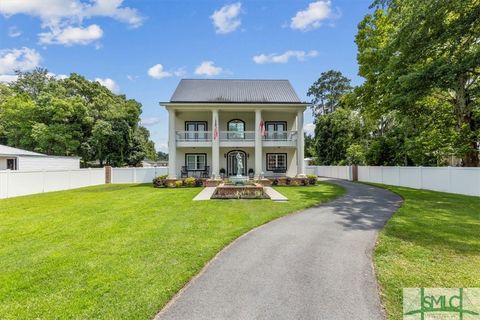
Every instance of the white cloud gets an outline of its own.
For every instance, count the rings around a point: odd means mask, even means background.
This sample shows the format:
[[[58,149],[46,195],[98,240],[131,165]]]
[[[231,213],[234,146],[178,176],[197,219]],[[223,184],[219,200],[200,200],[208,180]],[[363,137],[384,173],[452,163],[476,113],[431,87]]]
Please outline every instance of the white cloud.
[[[167,152],[168,154],[168,144],[166,143],[155,143],[156,149],[158,151]]]
[[[149,126],[157,124],[161,122],[161,118],[159,117],[146,117],[141,119],[141,125],[145,126]]]
[[[303,129],[306,134],[310,136],[313,136],[315,131],[315,124],[313,123],[308,123],[304,125]]]
[[[13,27],[9,27],[8,32],[8,36],[13,38],[18,37],[23,34],[22,33],[21,30],[20,30],[15,26],[11,26]]]
[[[48,74],[47,72],[47,75],[53,77],[58,80],[62,80],[68,78],[68,76],[64,74],[57,74],[49,72]]]
[[[323,20],[329,19],[335,17],[331,8],[331,0],[320,0],[315,2],[310,3],[306,9],[301,11],[298,11],[295,16],[291,18],[290,28],[305,31],[320,27]]]
[[[215,27],[216,33],[220,34],[224,34],[232,32],[236,30],[241,24],[241,20],[239,16],[241,12],[241,3],[237,2],[232,4],[226,5],[219,9],[215,11],[210,17],[212,19],[214,27]]]
[[[157,64],[148,69],[148,75],[156,79],[160,79],[173,76],[172,75],[172,73],[164,70],[164,69],[163,65],[159,64]]]
[[[316,50],[312,50],[307,52],[303,51],[295,50],[290,50],[280,54],[263,54],[257,55],[253,57],[253,61],[257,64],[276,63],[287,63],[291,58],[295,58],[300,61],[303,61],[309,58],[315,57],[319,54]]]
[[[220,67],[215,66],[213,61],[203,61],[200,65],[196,67],[195,72],[196,75],[213,76],[221,74],[224,70]]]
[[[128,75],[126,76],[128,80],[133,81],[134,81],[140,77],[136,75]]]
[[[6,49],[0,50],[0,74],[13,74],[16,70],[23,71],[27,71],[35,68],[40,65],[41,58],[40,54],[34,49],[24,47],[20,49]]]
[[[51,29],[51,31],[39,34],[39,40],[41,44],[62,44],[68,46],[76,44],[80,44],[85,45],[90,43],[99,39],[103,36],[103,31],[97,24],[93,24],[85,28],[79,27],[72,27],[70,26],[63,29],[59,29],[55,28]]]
[[[7,83],[15,81],[19,78],[18,77],[17,75],[0,75],[0,83]]]
[[[114,93],[118,93],[120,88],[119,89],[119,85],[113,80],[109,78],[101,79],[103,78],[95,78],[95,81],[99,82],[99,83],[107,88]]]
[[[163,66],[162,64],[156,64],[147,70],[148,75],[155,79],[160,79],[175,76],[179,77],[183,76],[187,73],[186,72],[184,68],[180,68],[176,70],[172,71],[166,71]]]
[[[123,0],[93,0],[89,1],[73,0],[5,0],[0,0],[0,13],[7,17],[17,14],[24,14],[34,16],[40,18],[41,22],[41,27],[48,31],[39,34],[41,43],[48,44],[86,44],[91,42],[91,38],[99,39],[103,34],[98,26],[94,25],[84,28],[82,25],[84,20],[96,17],[109,17],[121,22],[125,23],[132,27],[138,27],[143,23],[143,18],[138,14],[137,10],[128,7],[122,6]]]

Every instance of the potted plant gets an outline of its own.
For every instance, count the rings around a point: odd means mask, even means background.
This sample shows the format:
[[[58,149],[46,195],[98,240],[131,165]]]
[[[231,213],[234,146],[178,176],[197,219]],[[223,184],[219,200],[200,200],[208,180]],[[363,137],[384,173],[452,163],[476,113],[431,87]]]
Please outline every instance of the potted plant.
[[[222,167],[219,171],[221,178],[224,178],[226,173],[226,170],[223,168]]]

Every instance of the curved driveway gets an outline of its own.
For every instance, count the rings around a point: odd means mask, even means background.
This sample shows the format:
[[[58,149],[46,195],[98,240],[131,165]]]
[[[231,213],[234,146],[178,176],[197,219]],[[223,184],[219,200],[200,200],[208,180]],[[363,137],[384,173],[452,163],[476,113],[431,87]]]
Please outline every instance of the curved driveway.
[[[365,320],[384,319],[372,265],[372,255],[377,233],[403,202],[400,197],[386,190],[362,184],[343,181],[331,180],[347,189],[346,195],[326,204],[275,220],[256,229],[240,238],[216,257],[200,275],[194,280],[157,315],[156,319],[176,319],[180,320],[195,319],[315,319],[342,320],[346,319]]]

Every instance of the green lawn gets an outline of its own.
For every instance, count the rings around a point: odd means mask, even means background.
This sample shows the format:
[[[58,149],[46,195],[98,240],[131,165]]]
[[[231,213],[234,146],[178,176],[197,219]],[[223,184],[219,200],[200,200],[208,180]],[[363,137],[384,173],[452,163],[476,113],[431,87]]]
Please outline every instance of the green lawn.
[[[405,199],[403,206],[394,215],[380,234],[375,251],[375,261],[376,273],[382,289],[382,297],[389,319],[402,319],[402,288],[413,287],[480,287],[480,197],[463,196],[458,195],[382,185],[381,186],[399,194]]]
[[[316,186],[304,187],[280,187],[276,188],[291,200],[287,203],[275,203],[269,200],[216,200],[193,203],[192,198],[199,192],[200,188],[184,189],[156,189],[148,185],[106,185],[81,189],[0,200],[0,319],[100,319],[149,319],[157,313],[166,302],[223,247],[245,232],[270,220],[331,199],[343,193],[341,187],[323,183]]]

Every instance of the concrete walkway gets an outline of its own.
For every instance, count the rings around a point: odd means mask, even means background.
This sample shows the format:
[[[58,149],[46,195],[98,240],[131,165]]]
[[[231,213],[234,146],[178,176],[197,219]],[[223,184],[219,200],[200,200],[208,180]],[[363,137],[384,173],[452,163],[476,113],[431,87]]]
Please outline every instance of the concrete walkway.
[[[210,200],[210,199],[214,192],[216,188],[217,187],[204,187],[193,199],[193,201],[199,201]]]
[[[178,295],[157,315],[157,319],[280,319],[375,320],[384,318],[372,265],[372,252],[378,231],[401,204],[402,198],[386,190],[366,185],[342,181],[331,181],[346,188],[347,194],[329,203],[278,219],[262,226],[241,237],[220,254]]]
[[[288,198],[283,195],[279,192],[271,187],[264,187],[264,189],[265,193],[269,196],[272,201],[277,201],[281,202],[288,201]]]

